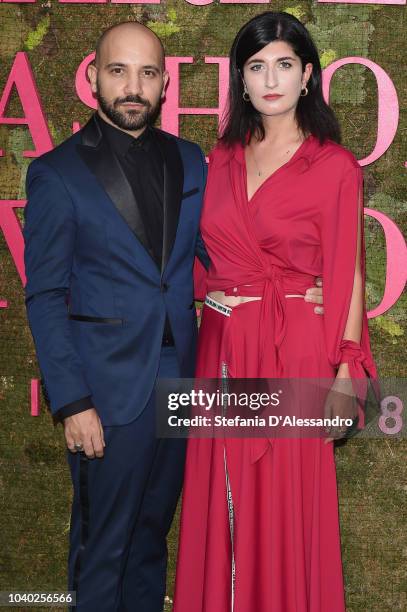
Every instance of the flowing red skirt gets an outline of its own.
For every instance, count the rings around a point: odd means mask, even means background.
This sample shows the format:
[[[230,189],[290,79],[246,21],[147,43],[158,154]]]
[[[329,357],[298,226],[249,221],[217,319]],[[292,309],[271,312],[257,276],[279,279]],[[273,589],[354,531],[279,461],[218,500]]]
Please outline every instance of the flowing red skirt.
[[[305,439],[273,439],[259,460],[252,462],[252,441],[248,439],[189,439],[188,446],[181,520],[174,607],[174,612],[306,612],[345,612],[336,476],[332,442],[325,445],[323,439],[309,438]],[[255,329],[260,319],[260,302],[248,302],[234,308],[230,318],[205,305],[201,325],[198,356],[197,378],[221,378],[222,364],[226,363],[234,377],[256,377],[258,369],[260,329]],[[283,363],[287,364],[285,376],[305,377],[310,376],[333,377],[333,372],[326,358],[321,317],[315,316],[312,304],[294,298],[287,299],[286,314],[289,324],[282,348]],[[226,469],[228,474],[233,505],[233,538],[231,534],[227,497]],[[235,570],[232,606],[232,559]]]

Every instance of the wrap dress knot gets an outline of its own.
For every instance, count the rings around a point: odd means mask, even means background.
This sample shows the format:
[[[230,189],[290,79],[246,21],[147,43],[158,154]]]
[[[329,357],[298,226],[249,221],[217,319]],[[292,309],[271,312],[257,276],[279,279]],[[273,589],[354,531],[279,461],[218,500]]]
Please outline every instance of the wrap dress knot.
[[[267,264],[264,269],[264,284],[262,296],[261,326],[262,342],[259,377],[279,377],[284,375],[284,371],[279,350],[285,337],[287,327],[286,306],[286,292],[305,292],[306,288],[313,285],[315,278],[308,274],[296,273],[292,271],[285,271],[280,267],[274,264]],[[267,364],[264,363],[267,357]]]
[[[282,284],[282,274],[280,269],[273,264],[269,264],[264,267],[262,302],[260,317],[260,322],[262,338],[261,343],[260,366],[259,377],[278,377],[283,375],[283,366],[279,350],[286,332],[285,299]],[[251,462],[253,463],[259,460],[273,443],[272,439],[266,438],[267,439],[255,438],[251,440]],[[267,352],[267,374],[264,370],[266,350]]]
[[[253,270],[253,276],[250,276],[250,284],[245,284],[225,290],[225,295],[242,296],[261,296],[262,300],[259,321],[261,338],[258,377],[270,379],[284,377],[284,368],[280,350],[287,332],[286,293],[293,293],[298,297],[305,293],[306,289],[314,284],[315,277],[309,274],[288,270],[269,262],[264,264],[262,271]],[[256,463],[273,444],[273,438],[254,438],[250,440],[251,450],[251,463]],[[234,333],[229,331],[227,341],[227,355],[233,355],[233,339]],[[350,353],[345,350],[349,346],[348,351],[354,351],[356,359],[358,349],[351,347],[352,341],[343,341],[344,350],[343,354],[345,358]],[[233,369],[231,368],[228,373],[233,376]],[[357,343],[353,343],[357,347]]]
[[[276,377],[281,376],[283,372],[283,368],[279,352],[279,348],[284,338],[286,327],[285,307],[284,303],[285,299],[282,286],[282,277],[281,273],[275,265],[270,264],[266,266],[264,272],[265,276],[264,289],[262,299],[261,325],[263,334],[262,339],[262,345],[260,361],[260,375],[262,374],[263,368],[265,351],[269,350],[271,354],[271,368]],[[268,372],[270,377],[270,368]]]

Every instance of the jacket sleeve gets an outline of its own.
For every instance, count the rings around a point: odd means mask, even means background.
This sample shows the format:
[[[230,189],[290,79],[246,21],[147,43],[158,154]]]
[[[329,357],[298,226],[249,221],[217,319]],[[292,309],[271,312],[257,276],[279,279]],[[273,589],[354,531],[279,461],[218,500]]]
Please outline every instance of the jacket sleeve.
[[[86,382],[81,360],[75,348],[71,334],[67,308],[76,234],[76,224],[73,204],[63,181],[57,172],[49,165],[41,160],[35,160],[29,167],[26,186],[28,199],[25,209],[24,239],[25,243],[25,265],[27,280],[25,291],[27,314],[36,349],[38,361],[49,399],[51,412],[55,415],[59,409],[72,403],[90,396],[91,392]]]
[[[198,258],[205,270],[208,270],[210,263],[210,259],[208,254],[203,240],[200,231],[198,233],[195,250],[195,254]],[[202,194],[204,194],[206,185],[207,173],[207,166],[205,158],[203,151],[199,148],[202,166]]]
[[[334,368],[338,368],[341,363],[348,363],[354,390],[358,398],[360,407],[364,405],[367,389],[367,378],[370,377],[374,382],[373,388],[377,389],[377,373],[370,347],[366,306],[363,299],[362,324],[360,342],[344,339],[344,332],[348,318],[354,282],[359,228],[360,252],[360,265],[362,277],[362,291],[365,296],[365,252],[363,222],[363,177],[361,168],[356,161],[343,171],[334,201],[322,211],[321,235],[323,264],[324,318],[325,335],[329,361]],[[359,410],[360,423],[363,424],[363,413]]]
[[[200,231],[199,231],[196,242],[195,250],[195,254],[206,271],[208,270],[210,263],[210,259],[208,254],[203,240]]]

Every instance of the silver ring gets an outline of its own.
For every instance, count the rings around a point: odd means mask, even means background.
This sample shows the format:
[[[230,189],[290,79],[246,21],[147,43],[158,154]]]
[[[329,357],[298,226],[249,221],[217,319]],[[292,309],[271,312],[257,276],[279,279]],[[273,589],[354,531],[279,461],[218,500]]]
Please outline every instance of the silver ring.
[[[74,446],[75,450],[80,451],[84,450],[83,449],[83,445],[80,443],[74,443]]]

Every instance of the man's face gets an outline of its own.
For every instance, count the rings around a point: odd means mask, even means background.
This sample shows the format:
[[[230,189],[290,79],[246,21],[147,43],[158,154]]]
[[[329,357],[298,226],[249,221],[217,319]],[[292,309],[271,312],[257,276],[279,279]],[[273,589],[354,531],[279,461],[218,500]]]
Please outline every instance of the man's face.
[[[153,122],[159,111],[160,105],[168,79],[168,75],[163,69],[162,49],[152,34],[142,28],[122,26],[109,33],[103,42],[98,59],[97,66],[90,65],[88,73],[92,89],[99,103],[99,111],[103,118],[123,130],[130,131],[140,131],[148,124]]]

